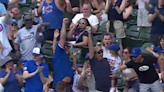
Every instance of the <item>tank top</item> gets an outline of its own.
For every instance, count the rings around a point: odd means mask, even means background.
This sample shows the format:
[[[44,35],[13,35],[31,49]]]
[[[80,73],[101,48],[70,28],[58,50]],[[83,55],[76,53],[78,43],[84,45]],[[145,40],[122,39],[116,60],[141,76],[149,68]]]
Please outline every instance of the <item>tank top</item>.
[[[108,17],[109,20],[112,21],[119,20],[123,21],[123,17],[122,13],[120,14],[119,15],[115,8],[115,5],[114,7],[112,3],[109,8]],[[118,0],[116,3],[116,6],[120,7],[122,2],[122,0]]]
[[[47,3],[46,0],[45,0],[42,7],[42,16],[43,22],[51,23],[50,24],[49,30],[50,29],[61,29],[62,25],[62,23],[64,15],[64,11],[62,11],[59,9],[58,8],[56,5],[54,0],[50,3]]]

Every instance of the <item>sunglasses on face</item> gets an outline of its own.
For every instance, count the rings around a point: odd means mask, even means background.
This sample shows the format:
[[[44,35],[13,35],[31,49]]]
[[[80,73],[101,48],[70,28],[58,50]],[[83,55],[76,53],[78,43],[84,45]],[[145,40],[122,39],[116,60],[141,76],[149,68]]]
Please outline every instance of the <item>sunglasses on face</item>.
[[[79,24],[85,25],[85,23],[83,22],[79,22]]]
[[[103,50],[100,50],[96,53],[100,54],[103,53]]]
[[[127,54],[129,53],[125,51],[125,52],[122,53]]]

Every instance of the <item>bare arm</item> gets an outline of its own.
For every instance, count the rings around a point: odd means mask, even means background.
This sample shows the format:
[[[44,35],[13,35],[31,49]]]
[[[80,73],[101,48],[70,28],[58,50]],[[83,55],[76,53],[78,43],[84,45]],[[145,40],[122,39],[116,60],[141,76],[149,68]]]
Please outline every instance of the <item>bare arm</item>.
[[[138,76],[134,70],[135,69],[132,69],[133,73],[133,75],[129,77],[129,80],[133,80]]]
[[[37,74],[38,72],[38,70],[34,71],[36,72],[30,73],[28,71],[24,71],[23,74],[23,78],[26,79],[30,78]]]
[[[148,19],[148,20],[151,24],[155,19],[157,15],[157,13],[153,13],[155,14],[149,14]]]
[[[16,73],[15,75],[17,79],[19,82],[19,83],[23,84],[23,76]]]
[[[48,23],[43,23],[39,25],[37,29],[37,32],[41,32],[42,27],[46,28],[45,29],[49,27],[50,24]]]
[[[159,54],[155,53],[151,47],[147,47],[146,50],[152,54],[154,55],[152,56],[156,56],[154,57],[159,58]]]
[[[87,46],[88,44],[88,37],[87,36],[83,36],[83,38],[82,42],[77,43],[72,46]]]
[[[76,64],[77,66],[77,62],[76,58],[77,52],[73,52],[73,67],[76,71],[77,68]]]
[[[66,36],[66,24],[68,23],[68,19],[66,18],[64,18],[63,21],[61,32],[60,37],[60,41],[59,42],[60,46],[64,48]]]
[[[116,6],[115,7],[115,8],[119,15],[120,14],[125,10],[127,0],[123,0],[120,7]]]
[[[73,13],[72,8],[72,4],[71,6],[70,0],[66,0],[66,8],[68,12]]]
[[[43,1],[41,2],[39,8],[37,10],[39,17],[41,14],[42,8],[44,1],[45,0],[41,0]]]
[[[53,50],[53,54],[54,52],[55,54],[56,46],[57,39],[59,35],[59,30],[55,30],[54,35],[53,44],[53,48],[52,46]]]
[[[4,78],[0,78],[0,83],[3,85],[5,85],[6,81],[8,80],[10,73],[9,71]]]
[[[111,5],[111,0],[106,0],[105,13],[108,13],[110,5]]]
[[[7,4],[9,5],[18,4],[20,0],[13,0],[9,3]]]
[[[123,12],[123,18],[126,19],[130,16],[133,10],[133,8],[134,7],[130,6],[125,10],[127,11]]]
[[[100,13],[102,11],[100,10],[105,10],[105,3],[103,2],[99,7],[97,10],[93,11],[94,14]]]
[[[164,22],[164,16],[161,14],[159,14],[160,19]]]
[[[127,69],[127,66],[125,65],[121,65],[118,69],[119,73],[120,72],[125,69]]]
[[[89,29],[88,27],[88,36],[89,42],[88,40],[89,52],[89,58],[92,59],[94,55],[94,50],[93,43],[90,30],[91,30],[91,28]]]
[[[47,78],[45,77],[44,76],[43,72],[40,72],[40,78],[43,84],[46,84],[47,82]]]
[[[98,29],[98,25],[94,25],[96,26],[92,26],[92,32],[95,33],[96,33]]]

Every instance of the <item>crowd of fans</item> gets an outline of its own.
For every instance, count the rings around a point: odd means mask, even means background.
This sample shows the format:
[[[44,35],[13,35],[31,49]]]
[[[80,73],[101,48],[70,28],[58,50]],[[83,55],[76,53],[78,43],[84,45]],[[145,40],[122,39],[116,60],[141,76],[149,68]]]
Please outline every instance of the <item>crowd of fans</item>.
[[[27,13],[21,13],[21,4],[26,4],[28,0],[0,0],[0,74],[0,92],[120,92],[164,92],[164,0],[31,0],[31,5],[37,5],[38,7]],[[131,20],[131,16],[136,6],[138,10],[137,21],[137,25],[140,29],[151,28],[149,43],[149,45],[143,48],[141,47],[134,47],[132,48],[123,46],[126,35],[126,30],[125,26],[126,22]],[[49,47],[53,53],[50,61],[46,59],[42,48],[46,44],[50,44]],[[101,41],[97,41],[94,46],[94,36],[101,35],[102,37]],[[122,89],[120,90],[117,85],[120,78],[123,82]],[[111,42],[115,37],[120,41],[116,43]],[[100,31],[99,27],[104,27],[105,29]],[[76,58],[81,52],[80,59]],[[144,54],[143,50],[147,52],[148,54]],[[69,18],[67,14],[72,15]],[[128,43],[127,46],[129,45],[132,43]]]

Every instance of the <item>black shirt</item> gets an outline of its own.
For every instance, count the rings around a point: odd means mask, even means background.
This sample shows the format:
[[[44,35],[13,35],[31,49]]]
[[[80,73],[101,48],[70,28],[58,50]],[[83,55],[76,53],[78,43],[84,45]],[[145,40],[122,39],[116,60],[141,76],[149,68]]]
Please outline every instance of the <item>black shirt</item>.
[[[111,86],[110,71],[110,67],[108,62],[107,59],[102,59],[104,60],[100,61],[95,58],[91,59],[90,60],[91,69],[94,75],[96,83],[96,90],[102,91],[105,92],[109,92],[109,90]]]
[[[158,80],[159,78],[158,74],[157,74],[155,69],[153,65],[153,63],[156,63],[157,61],[158,60],[154,57],[150,56],[144,56],[144,61],[141,63],[135,63],[134,61],[130,61],[130,62],[126,64],[128,68],[133,68],[136,72],[139,78],[141,84],[142,83],[147,84],[152,83]]]

